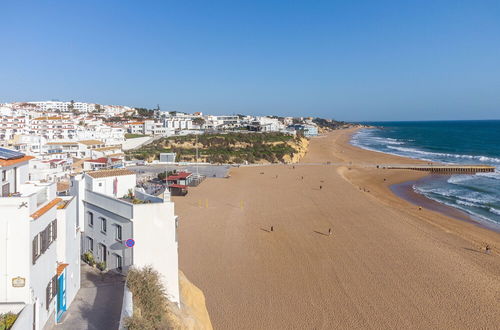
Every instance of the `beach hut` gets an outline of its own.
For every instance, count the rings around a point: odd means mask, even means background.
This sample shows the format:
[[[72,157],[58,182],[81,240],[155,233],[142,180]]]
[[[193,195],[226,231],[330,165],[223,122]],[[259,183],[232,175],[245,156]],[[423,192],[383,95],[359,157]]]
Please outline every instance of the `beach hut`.
[[[187,187],[186,185],[176,184],[170,184],[168,187],[170,192],[172,196],[185,196],[187,193],[188,192]]]

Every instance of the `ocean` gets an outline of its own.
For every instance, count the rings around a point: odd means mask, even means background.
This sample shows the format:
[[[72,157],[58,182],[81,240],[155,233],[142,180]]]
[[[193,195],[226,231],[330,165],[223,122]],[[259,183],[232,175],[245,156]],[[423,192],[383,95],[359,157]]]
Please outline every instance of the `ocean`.
[[[378,127],[359,130],[352,138],[351,143],[356,146],[370,150],[418,159],[453,164],[486,164],[495,166],[497,170],[493,173],[480,173],[472,175],[433,176],[433,180],[419,180],[413,186],[414,191],[436,201],[458,209],[467,213],[474,219],[487,225],[500,226],[500,120],[490,120],[488,121],[433,121],[411,122],[377,122],[363,123]]]

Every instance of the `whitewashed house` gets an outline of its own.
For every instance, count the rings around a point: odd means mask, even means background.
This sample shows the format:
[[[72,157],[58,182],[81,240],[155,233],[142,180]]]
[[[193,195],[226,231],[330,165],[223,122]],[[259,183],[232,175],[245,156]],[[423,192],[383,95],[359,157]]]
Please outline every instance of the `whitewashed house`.
[[[131,266],[141,266],[151,265],[160,273],[168,295],[171,301],[179,303],[178,254],[177,231],[177,218],[174,212],[174,204],[170,199],[168,191],[161,196],[148,195],[141,189],[136,189],[136,173],[126,169],[110,169],[78,174],[72,177],[71,182],[70,195],[78,197],[78,211],[80,219],[84,219],[84,231],[82,239],[82,251],[90,251],[98,262],[104,262],[106,269],[120,272],[125,274]]]
[[[42,329],[51,317],[56,323],[70,305],[79,289],[80,285],[80,233],[76,210],[76,199],[71,197],[56,197],[56,183],[28,182],[28,162],[32,157],[0,148],[0,168],[2,193],[0,199],[0,241],[2,245],[0,252],[0,313],[10,312],[19,314],[13,329]]]

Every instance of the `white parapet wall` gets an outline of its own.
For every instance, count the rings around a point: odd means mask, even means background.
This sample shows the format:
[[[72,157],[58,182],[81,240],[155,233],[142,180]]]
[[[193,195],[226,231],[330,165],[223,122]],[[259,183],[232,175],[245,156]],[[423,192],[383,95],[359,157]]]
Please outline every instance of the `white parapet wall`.
[[[133,316],[133,295],[131,291],[129,289],[127,283],[125,283],[124,290],[120,320],[119,326],[119,330],[128,330],[125,326],[126,319]]]

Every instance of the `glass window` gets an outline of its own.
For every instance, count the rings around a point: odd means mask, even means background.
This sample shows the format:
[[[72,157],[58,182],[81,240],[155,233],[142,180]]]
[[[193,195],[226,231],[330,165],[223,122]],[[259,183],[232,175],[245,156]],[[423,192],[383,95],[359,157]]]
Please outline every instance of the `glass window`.
[[[33,238],[32,245],[32,256],[33,264],[35,264],[36,260],[40,255],[39,244],[39,235],[37,235]]]
[[[87,237],[87,250],[92,251],[93,253],[94,249],[93,240],[91,237]]]
[[[123,240],[122,239],[122,227],[120,225],[116,225],[115,239],[119,241]]]
[[[119,255],[115,254],[115,268],[120,269],[118,270],[122,270],[122,257]]]
[[[93,213],[92,212],[88,212],[88,225],[91,227],[93,227],[94,223]]]
[[[101,231],[104,233],[108,232],[107,231],[107,223],[105,218],[100,218],[101,222]]]

